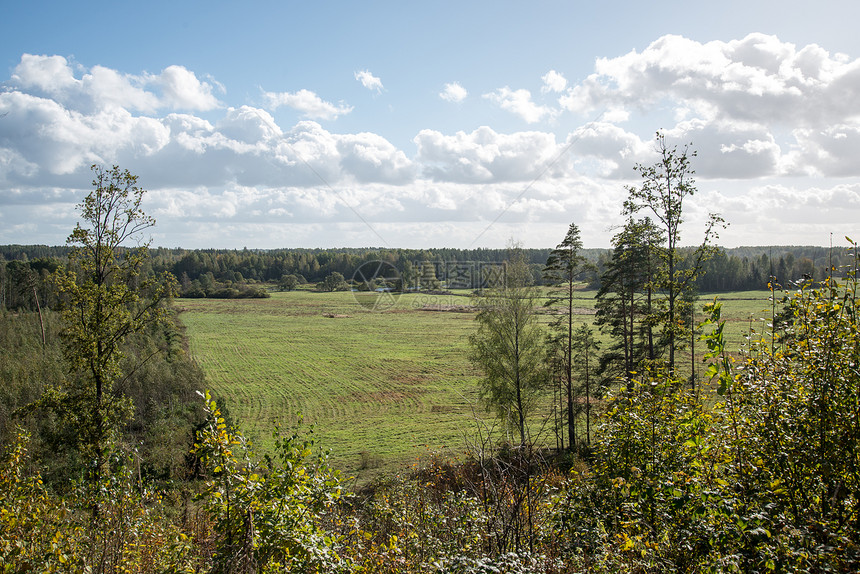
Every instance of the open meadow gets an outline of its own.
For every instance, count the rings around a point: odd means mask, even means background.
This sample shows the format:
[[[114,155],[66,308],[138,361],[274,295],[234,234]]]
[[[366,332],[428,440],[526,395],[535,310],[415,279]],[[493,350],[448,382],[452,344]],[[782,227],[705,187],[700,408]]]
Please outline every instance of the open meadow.
[[[335,465],[351,474],[374,474],[378,467],[407,464],[432,451],[463,448],[463,432],[468,432],[476,406],[478,374],[465,356],[468,334],[473,330],[473,313],[418,311],[411,306],[413,296],[404,296],[395,308],[381,313],[367,310],[348,292],[322,293],[298,291],[274,293],[269,299],[221,300],[178,300],[183,324],[187,327],[191,353],[205,371],[214,394],[225,397],[231,416],[264,447],[275,423],[287,428],[301,412],[305,422],[313,424],[318,443],[332,452]]]
[[[268,299],[179,299],[176,303],[188,335],[191,354],[205,371],[212,392],[225,399],[231,416],[265,450],[275,423],[287,429],[301,413],[306,423],[314,424],[317,443],[332,451],[334,465],[346,473],[366,480],[384,471],[405,467],[432,453],[459,455],[466,447],[465,437],[474,435],[477,417],[490,424],[493,417],[479,404],[477,389],[480,374],[467,359],[467,337],[475,330],[474,313],[463,307],[471,303],[467,296],[403,294],[390,309],[372,311],[359,303],[351,292],[320,293],[302,290],[274,293]],[[768,291],[721,294],[730,350],[739,349],[751,324],[761,330],[760,318],[768,317]],[[577,321],[593,321],[594,291],[579,292]],[[703,295],[697,308],[697,319],[702,320],[701,306],[714,297]]]

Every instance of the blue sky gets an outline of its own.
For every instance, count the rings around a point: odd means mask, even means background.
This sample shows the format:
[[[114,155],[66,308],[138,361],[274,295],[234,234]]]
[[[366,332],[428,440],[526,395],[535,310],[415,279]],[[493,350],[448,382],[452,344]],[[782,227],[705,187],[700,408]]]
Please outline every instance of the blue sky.
[[[155,245],[193,247],[389,246],[394,247],[500,247],[512,239],[530,247],[554,246],[575,221],[587,247],[606,247],[620,222],[625,186],[637,184],[634,164],[655,162],[653,134],[661,128],[671,142],[696,148],[697,193],[686,203],[685,243],[697,243],[707,212],[719,211],[731,225],[720,235],[722,245],[813,244],[842,243],[842,235],[860,238],[860,87],[860,3],[747,1],[691,4],[682,8],[642,2],[180,2],[27,2],[4,6],[0,35],[0,243],[63,243],[76,222],[75,206],[89,190],[89,164],[118,164],[138,175],[147,193],[145,209],[159,221],[151,236]]]

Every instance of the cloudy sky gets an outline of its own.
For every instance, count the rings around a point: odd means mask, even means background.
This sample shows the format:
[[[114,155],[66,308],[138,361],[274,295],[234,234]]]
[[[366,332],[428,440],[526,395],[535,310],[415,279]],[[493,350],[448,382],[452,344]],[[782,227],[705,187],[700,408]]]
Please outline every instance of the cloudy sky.
[[[171,247],[502,247],[512,238],[529,247],[553,247],[575,221],[587,247],[606,247],[620,222],[625,186],[638,184],[634,165],[656,162],[654,133],[661,129],[670,143],[695,148],[696,194],[685,202],[684,243],[698,242],[707,212],[719,212],[731,225],[721,233],[721,245],[844,244],[843,236],[860,237],[860,2],[727,1],[678,5],[643,2],[508,1],[357,2],[221,1],[77,2],[32,0],[5,4],[0,22],[0,243],[62,244],[77,220],[75,206],[91,188],[90,164],[119,165],[137,175],[147,193],[144,208],[157,219],[152,244]]]

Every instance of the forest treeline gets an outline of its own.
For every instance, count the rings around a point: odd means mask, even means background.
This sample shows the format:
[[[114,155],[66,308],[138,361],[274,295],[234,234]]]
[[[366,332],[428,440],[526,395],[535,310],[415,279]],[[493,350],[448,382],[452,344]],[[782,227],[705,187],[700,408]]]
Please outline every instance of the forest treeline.
[[[444,283],[449,264],[457,262],[502,263],[509,257],[509,249],[390,249],[386,248],[286,249],[263,250],[151,248],[142,273],[146,276],[156,276],[168,271],[177,279],[180,296],[233,298],[266,296],[259,284],[278,284],[286,277],[293,276],[297,283],[321,283],[334,272],[349,280],[364,263],[379,261],[390,263],[406,278],[418,278],[423,267],[432,266],[436,278]],[[715,293],[766,288],[772,277],[777,284],[788,287],[805,277],[820,279],[827,276],[831,267],[840,269],[848,262],[844,249],[809,246],[760,246],[756,247],[721,248],[704,265],[694,284],[700,292]],[[48,279],[59,268],[67,265],[70,248],[65,246],[23,245],[1,245],[0,250],[0,307],[34,309],[33,287],[43,304],[49,304],[57,298]],[[601,288],[601,279],[612,259],[612,249],[581,249],[580,254],[593,265],[582,272],[578,279],[593,289]],[[544,283],[542,272],[551,249],[522,249],[535,284]],[[695,249],[680,248],[681,267],[692,265]]]

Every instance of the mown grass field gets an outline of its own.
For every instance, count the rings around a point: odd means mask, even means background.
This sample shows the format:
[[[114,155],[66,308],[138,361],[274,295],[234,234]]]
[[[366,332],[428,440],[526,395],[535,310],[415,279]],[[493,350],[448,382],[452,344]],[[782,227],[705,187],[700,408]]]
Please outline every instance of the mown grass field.
[[[313,423],[318,444],[332,451],[333,463],[347,474],[367,478],[377,473],[412,464],[421,457],[437,452],[459,454],[465,447],[464,437],[473,435],[477,417],[488,421],[492,418],[478,402],[477,388],[480,375],[467,359],[467,337],[475,330],[474,313],[451,310],[470,303],[468,297],[406,294],[386,311],[370,311],[349,292],[321,293],[300,291],[273,293],[270,299],[181,299],[176,301],[189,337],[190,351],[205,371],[212,391],[225,398],[230,414],[259,445],[266,448],[274,424],[289,427],[301,412],[306,423]],[[731,350],[739,348],[751,323],[768,314],[767,291],[721,294]],[[577,321],[591,322],[594,291],[583,291],[579,293]],[[702,304],[713,297],[702,296]]]
[[[296,291],[275,294],[269,299],[223,300],[178,300],[182,321],[188,329],[191,353],[204,369],[213,392],[226,398],[230,414],[241,423],[243,429],[265,446],[274,424],[289,426],[301,412],[306,423],[314,424],[318,443],[331,450],[336,465],[350,474],[373,473],[376,467],[408,464],[431,451],[462,448],[476,402],[477,373],[465,357],[466,339],[473,328],[472,313],[417,311],[410,306],[412,295],[404,296],[397,307],[385,312],[371,312],[357,304],[351,292],[319,293]]]

